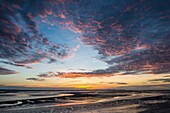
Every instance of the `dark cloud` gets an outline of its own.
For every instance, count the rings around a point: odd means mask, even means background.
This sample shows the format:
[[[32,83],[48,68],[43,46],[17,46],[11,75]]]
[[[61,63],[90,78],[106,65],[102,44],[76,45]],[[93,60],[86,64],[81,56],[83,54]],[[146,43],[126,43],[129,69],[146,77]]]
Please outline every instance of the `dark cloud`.
[[[125,85],[129,83],[119,82],[113,82],[116,84]]]
[[[56,72],[48,72],[46,73],[45,73],[37,75],[38,77],[45,78],[51,78],[56,77],[60,74],[62,73],[58,72],[54,73]]]
[[[121,82],[99,82],[101,83],[114,84],[125,85],[129,83]]]
[[[169,83],[170,82],[170,78],[164,79],[165,78],[161,79],[154,79],[147,81],[150,82],[158,82]]]
[[[165,75],[167,76],[162,76],[165,77],[170,77],[170,75]]]
[[[33,78],[26,78],[26,80],[38,81],[42,81],[46,80],[41,78],[37,78],[31,77]]]
[[[15,72],[15,71],[4,68],[0,67],[0,75],[4,75],[17,74],[17,72]]]
[[[0,87],[5,87],[5,85],[0,85]]]
[[[79,69],[77,70],[85,71],[87,69]]]
[[[20,64],[12,62],[6,61],[0,61],[0,63],[2,63],[15,66],[21,67],[25,67],[31,69],[32,67],[24,65],[25,64]]]

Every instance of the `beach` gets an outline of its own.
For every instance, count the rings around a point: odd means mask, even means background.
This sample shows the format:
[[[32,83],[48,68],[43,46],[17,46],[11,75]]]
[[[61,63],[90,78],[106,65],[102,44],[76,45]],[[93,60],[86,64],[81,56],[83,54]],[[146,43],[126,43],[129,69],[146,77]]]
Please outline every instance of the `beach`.
[[[0,102],[0,112],[3,113],[168,113],[170,110],[170,95],[169,91],[119,91],[111,90],[99,91],[95,90],[95,91],[88,90],[86,91],[34,91],[30,91],[21,92],[14,92],[16,93],[3,92],[9,95],[16,94],[24,97],[16,98],[18,99],[12,98],[8,100],[3,100],[1,95]],[[50,96],[47,94],[51,94]]]

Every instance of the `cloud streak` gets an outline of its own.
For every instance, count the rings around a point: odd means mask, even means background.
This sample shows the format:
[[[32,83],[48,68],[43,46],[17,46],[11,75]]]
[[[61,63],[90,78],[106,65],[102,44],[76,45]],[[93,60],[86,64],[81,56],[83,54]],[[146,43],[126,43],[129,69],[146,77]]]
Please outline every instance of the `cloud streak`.
[[[170,83],[170,78],[165,78],[167,79],[161,78],[163,79],[154,79],[147,81],[150,82],[161,82],[166,83]]]
[[[31,77],[33,78],[26,78],[26,80],[37,81],[44,81],[46,80],[41,78],[37,78]]]
[[[105,73],[99,74],[101,73],[87,72],[48,72],[46,73],[45,73],[37,75],[38,77],[45,78],[53,78],[57,77],[64,78],[71,78],[86,77],[104,77],[109,76],[107,77],[111,76],[115,76],[120,74]]]
[[[17,74],[17,72],[15,72],[15,71],[4,68],[0,67],[0,75],[4,75]]]
[[[48,73],[44,73],[37,75],[37,76],[41,78],[48,78],[59,77],[57,76],[63,73],[58,72],[54,73],[56,72],[46,72]]]
[[[7,61],[0,61],[0,63],[8,64],[9,65],[21,67],[25,67],[29,69],[33,68],[32,67],[22,64],[15,63]]]
[[[100,83],[113,84],[123,85],[127,85],[129,83],[121,82],[100,82]]]

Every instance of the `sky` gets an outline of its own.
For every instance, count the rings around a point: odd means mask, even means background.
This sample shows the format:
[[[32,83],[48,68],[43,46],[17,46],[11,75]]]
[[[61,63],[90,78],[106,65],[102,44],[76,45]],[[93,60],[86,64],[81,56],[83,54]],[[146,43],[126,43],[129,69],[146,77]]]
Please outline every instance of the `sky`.
[[[122,89],[169,89],[170,83],[170,0],[42,0],[1,0],[0,3],[0,82],[0,88],[18,87],[29,88],[37,87],[38,88],[75,89]]]

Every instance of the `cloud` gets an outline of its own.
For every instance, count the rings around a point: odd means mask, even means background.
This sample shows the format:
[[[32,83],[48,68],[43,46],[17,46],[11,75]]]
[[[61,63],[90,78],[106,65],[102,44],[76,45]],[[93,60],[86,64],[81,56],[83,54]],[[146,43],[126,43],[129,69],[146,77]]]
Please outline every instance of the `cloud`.
[[[37,63],[40,62],[45,59],[49,59],[49,63],[55,62],[60,59],[69,56],[72,52],[70,48],[64,45],[59,44],[51,42],[38,30],[39,21],[35,19],[37,18],[41,18],[40,22],[43,16],[43,18],[47,17],[52,14],[52,9],[50,8],[51,4],[51,2],[43,1],[24,0],[18,1],[7,1],[3,0],[5,1],[1,1],[0,6],[1,7],[0,14],[1,12],[0,19],[0,47],[1,45],[0,52],[0,58],[8,60],[10,62],[1,62],[3,63],[15,66],[26,67],[27,64]]]
[[[85,75],[87,76],[106,75],[106,74],[113,75],[117,73],[121,73],[125,75],[130,74],[161,74],[169,73],[170,69],[170,39],[169,41],[170,33],[170,18],[169,14],[170,8],[170,0],[159,0],[153,1],[146,0],[136,1],[132,0],[124,1],[111,1],[107,2],[95,0],[91,1],[79,1],[75,0],[69,1],[39,1],[27,0],[26,2],[21,0],[22,1],[2,1],[0,5],[2,8],[0,11],[0,19],[1,23],[0,30],[1,30],[0,37],[0,58],[9,60],[15,63],[24,64],[28,64],[38,62],[40,62],[45,59],[49,59],[49,63],[55,62],[60,59],[74,57],[73,51],[78,50],[79,46],[75,48],[71,49],[60,44],[55,44],[51,42],[37,29],[40,22],[53,26],[59,26],[80,34],[80,40],[85,44],[91,46],[98,51],[99,59],[105,62],[110,66],[107,69],[95,70],[89,73],[83,74],[82,73],[69,75],[70,76],[74,75],[79,76]]]
[[[70,71],[71,70],[75,70],[73,68],[69,68],[66,70]]]
[[[170,77],[170,75],[166,75],[163,77]]]
[[[170,82],[170,78],[166,78],[168,79],[154,79],[147,81],[150,82],[158,82],[169,83]]]
[[[26,80],[38,81],[42,81],[46,80],[41,78],[37,78],[31,77],[33,78],[26,78]]]
[[[74,49],[73,47],[73,51],[76,51],[80,49],[80,45],[77,45]]]
[[[165,0],[166,1],[132,1],[130,0],[125,2],[123,1],[110,1],[109,3],[105,3],[105,5],[98,3],[97,8],[95,5],[97,1],[87,1],[79,3],[78,2],[78,6],[82,8],[78,9],[79,14],[75,18],[72,13],[74,20],[72,24],[76,28],[81,30],[81,35],[80,39],[84,44],[92,46],[97,50],[99,55],[101,56],[100,59],[110,65],[107,69],[94,71],[94,73],[116,73],[133,74],[156,74],[169,73],[170,68],[170,41],[168,38],[170,35],[169,31],[170,29],[170,19],[169,15],[170,7],[169,9],[170,2]],[[112,57],[117,56],[119,57]]]
[[[0,63],[2,63],[15,66],[21,67],[25,67],[31,69],[32,67],[22,64],[20,64],[8,61],[0,61]]]
[[[70,78],[85,77],[97,77],[110,76],[114,76],[114,74],[110,73],[105,73],[99,74],[101,73],[97,74],[99,73],[87,72],[48,72],[46,73],[45,73],[37,75],[38,77],[45,78],[53,78],[57,77],[64,78]]]
[[[114,84],[125,85],[129,83],[121,82],[99,82],[101,83]]]
[[[0,67],[0,75],[4,75],[17,74],[17,72],[15,72],[15,71],[4,68]]]
[[[80,69],[82,68],[78,69],[78,70],[82,71],[86,71],[86,69]]]
[[[129,83],[119,82],[109,82],[109,84],[116,84],[125,85]]]
[[[61,22],[64,25],[69,23],[72,28],[76,28],[76,30],[81,30],[81,35],[80,39],[84,44],[92,46],[97,50],[101,60],[111,65],[107,69],[94,71],[94,73],[119,73],[123,72],[125,74],[156,74],[169,73],[170,68],[170,44],[169,46],[170,41],[168,38],[170,35],[169,31],[170,29],[170,19],[169,15],[170,7],[169,9],[170,2],[165,0],[166,1],[134,1],[130,0],[125,2],[123,1],[111,1],[108,3],[102,4],[103,2],[101,0],[101,4],[96,1],[90,1],[78,2],[78,9],[72,9],[66,10],[68,15],[72,15],[73,21]],[[67,7],[70,4],[63,4]],[[77,10],[79,14],[74,14]],[[96,8],[95,4],[99,4]],[[112,56],[119,56],[115,57]]]
[[[49,72],[45,73],[37,75],[38,77],[43,78],[51,78],[56,77],[60,74],[62,73],[59,72]]]

